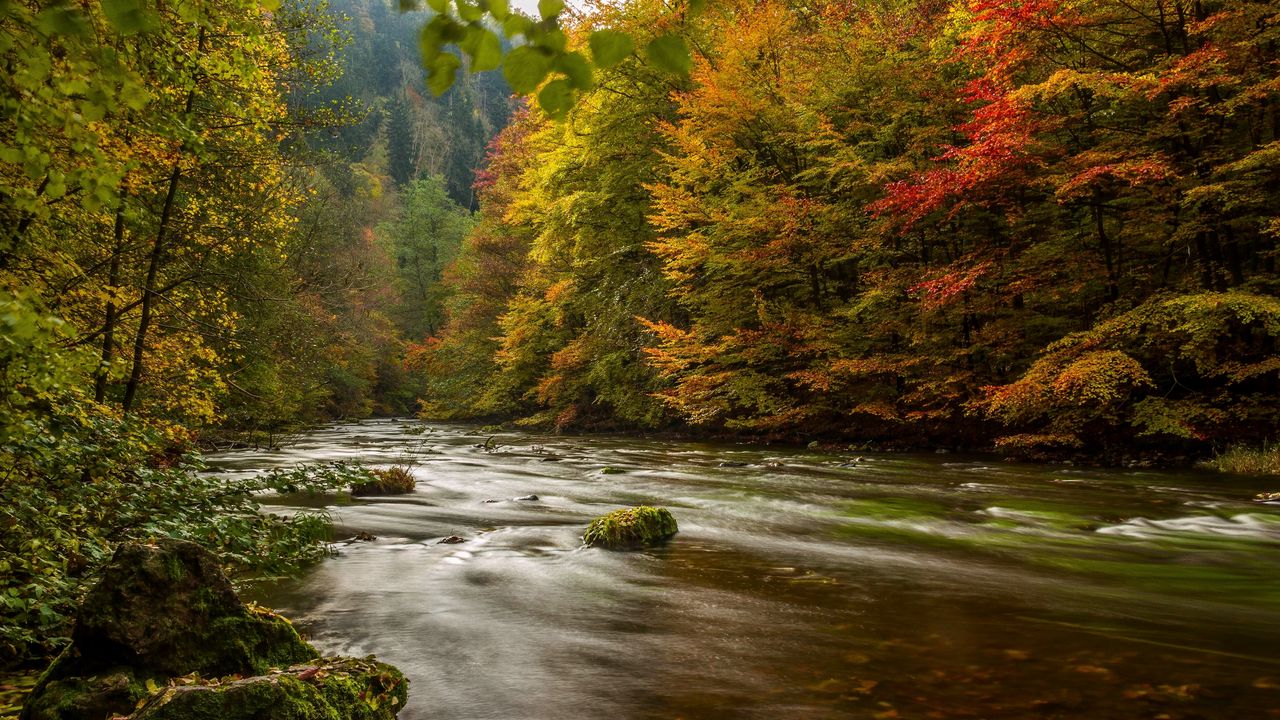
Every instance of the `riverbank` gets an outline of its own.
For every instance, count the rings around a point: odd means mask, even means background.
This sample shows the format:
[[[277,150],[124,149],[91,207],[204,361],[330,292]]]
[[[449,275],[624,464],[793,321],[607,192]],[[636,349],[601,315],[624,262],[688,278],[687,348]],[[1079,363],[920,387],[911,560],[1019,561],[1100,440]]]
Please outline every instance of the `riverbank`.
[[[786,433],[761,434],[718,431],[701,431],[688,427],[654,429],[622,424],[615,421],[559,430],[549,424],[525,423],[519,419],[490,417],[463,421],[434,419],[427,417],[419,420],[428,424],[435,422],[472,424],[476,435],[540,432],[573,437],[630,437],[643,440],[674,442],[715,442],[749,444],[786,448],[809,448],[831,453],[922,453],[975,455],[1008,462],[1024,462],[1104,468],[1204,468],[1228,474],[1255,475],[1280,475],[1280,445],[1266,445],[1256,448],[1239,445],[1223,452],[1203,447],[1198,453],[1187,448],[1167,449],[1137,447],[1104,449],[1089,451],[1068,448],[1013,451],[996,449],[991,443],[971,443],[926,442],[904,438],[859,439],[851,437],[835,438],[829,436],[809,437]]]

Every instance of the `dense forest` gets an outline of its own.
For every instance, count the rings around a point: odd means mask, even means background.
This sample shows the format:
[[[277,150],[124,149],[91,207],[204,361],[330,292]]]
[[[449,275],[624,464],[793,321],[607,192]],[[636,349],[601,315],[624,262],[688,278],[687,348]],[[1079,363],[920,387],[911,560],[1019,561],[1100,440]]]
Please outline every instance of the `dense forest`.
[[[0,130],[0,572],[0,650],[12,658],[56,648],[81,581],[121,539],[172,535],[199,539],[245,567],[274,573],[315,545],[315,518],[267,519],[254,513],[249,491],[307,479],[281,476],[232,494],[196,469],[195,446],[248,441],[325,419],[417,413],[427,418],[505,420],[558,430],[654,430],[767,439],[973,449],[1034,456],[1206,458],[1235,446],[1272,449],[1280,426],[1280,273],[1280,2],[979,0],[594,2],[575,10],[544,0],[544,15],[468,36],[430,12],[373,0],[177,1],[2,2],[0,6],[3,124]],[[506,3],[432,3],[477,24],[507,14]]]
[[[403,370],[404,339],[434,333],[444,309],[436,282],[471,228],[471,177],[491,136],[506,122],[511,95],[500,76],[470,77],[439,98],[426,93],[414,35],[425,14],[396,12],[377,0],[336,4],[299,0],[268,10],[255,0],[226,3],[4,3],[0,31],[4,116],[0,141],[0,474],[0,660],[59,646],[66,612],[87,576],[120,540],[168,535],[200,539],[243,568],[269,573],[316,554],[322,517],[303,514],[287,523],[257,515],[249,492],[277,484],[350,482],[340,469],[324,468],[319,477],[269,478],[232,488],[194,474],[196,446],[269,442],[280,432],[325,419],[413,412],[421,383]]]
[[[1276,266],[1280,173],[1277,73],[1280,5],[1266,2],[1076,2],[717,2],[694,14],[660,1],[602,5],[569,32],[570,47],[586,48],[602,24],[641,39],[678,32],[690,49],[688,78],[659,71],[639,55],[604,70],[561,123],[535,109],[519,117],[495,142],[481,187],[480,221],[448,275],[449,324],[415,351],[429,379],[426,411],[440,416],[511,415],[560,427],[666,427],[679,422],[705,432],[999,449],[1007,453],[1141,452],[1198,457],[1233,444],[1276,439],[1280,319]]]

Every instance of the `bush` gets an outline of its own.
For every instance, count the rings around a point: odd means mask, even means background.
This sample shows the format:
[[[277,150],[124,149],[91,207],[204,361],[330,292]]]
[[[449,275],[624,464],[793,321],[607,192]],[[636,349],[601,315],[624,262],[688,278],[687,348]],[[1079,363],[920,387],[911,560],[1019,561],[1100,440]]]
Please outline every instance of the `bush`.
[[[1280,475],[1280,443],[1253,448],[1242,446],[1236,446],[1208,461],[1208,465],[1222,472],[1242,474],[1267,475]]]
[[[408,467],[398,465],[390,468],[371,471],[373,479],[364,482],[356,483],[351,486],[351,495],[356,496],[387,495],[395,495],[413,493],[415,486],[415,480]]]

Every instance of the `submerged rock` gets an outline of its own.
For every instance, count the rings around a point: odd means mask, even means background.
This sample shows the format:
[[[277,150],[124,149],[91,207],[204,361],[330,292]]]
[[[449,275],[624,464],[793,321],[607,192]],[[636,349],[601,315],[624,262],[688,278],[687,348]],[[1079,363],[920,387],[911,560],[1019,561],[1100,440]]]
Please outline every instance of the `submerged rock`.
[[[178,676],[198,677],[255,676],[315,659],[318,651],[302,640],[286,618],[242,605],[213,555],[192,542],[162,540],[153,545],[122,545],[79,607],[71,644],[40,678],[22,710],[21,720],[99,720],[133,712],[143,700]],[[208,715],[229,720],[259,715]],[[321,713],[295,717],[347,717]]]
[[[468,541],[464,538],[456,535],[452,535],[442,539],[437,542],[437,544],[460,544]]]
[[[522,496],[511,499],[514,501],[525,501],[532,502],[541,500],[538,495],[532,494]]]
[[[652,546],[668,540],[678,532],[676,520],[667,509],[643,506],[615,510],[593,520],[583,535],[584,544],[590,547],[602,547],[608,549],[634,549]]]

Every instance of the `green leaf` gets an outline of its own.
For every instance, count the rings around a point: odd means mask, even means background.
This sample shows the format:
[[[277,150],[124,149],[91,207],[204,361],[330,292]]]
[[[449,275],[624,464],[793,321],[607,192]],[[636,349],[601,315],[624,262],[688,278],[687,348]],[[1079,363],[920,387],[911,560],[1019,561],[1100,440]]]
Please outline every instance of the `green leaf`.
[[[688,48],[683,38],[676,35],[671,34],[657,37],[646,46],[646,53],[651,61],[658,67],[669,72],[683,76],[687,75],[692,66],[692,59]]]
[[[117,31],[125,35],[135,34],[153,29],[156,25],[155,18],[145,3],[140,0],[102,0],[101,5],[104,13],[108,20]]]
[[[543,20],[547,20],[558,17],[563,10],[565,6],[564,0],[539,0],[538,5],[539,13]]]
[[[429,67],[445,45],[461,41],[465,36],[465,27],[455,22],[445,15],[438,15],[422,28],[419,39],[420,49],[424,65]]]
[[[281,5],[281,0],[259,0],[259,4],[265,9],[272,12],[278,11]]]
[[[37,25],[42,32],[51,35],[82,35],[87,33],[90,26],[82,13],[69,7],[56,5],[42,10],[37,17]]]
[[[604,29],[592,33],[588,41],[595,64],[602,68],[612,67],[627,57],[634,49],[634,42],[628,34],[616,30]]]
[[[509,16],[510,12],[509,5],[507,0],[481,0],[481,6],[485,8],[493,18],[499,21],[503,21]]]
[[[416,0],[399,0],[399,12],[404,13],[411,12],[417,10],[417,4]]]
[[[543,111],[550,117],[557,120],[562,120],[573,106],[574,100],[573,88],[567,79],[557,79],[546,84],[538,95],[538,102]]]
[[[564,52],[567,45],[567,37],[561,29],[557,28],[536,32],[532,38],[534,45],[541,48],[554,55]]]
[[[440,52],[428,67],[427,86],[435,96],[440,96],[452,86],[455,80],[457,70],[461,67],[461,62],[458,57],[448,52]]]
[[[518,94],[528,94],[534,91],[550,71],[551,62],[549,57],[542,52],[527,46],[520,46],[508,53],[503,64],[503,70],[504,76],[514,92]]]
[[[483,16],[483,12],[478,5],[474,5],[464,0],[458,0],[456,3],[457,12],[459,17],[466,22],[478,22]]]
[[[517,13],[513,13],[508,15],[503,24],[503,32],[509,38],[522,35],[527,37],[534,25],[533,21],[523,15]]]
[[[495,33],[480,26],[475,26],[469,32],[469,36],[463,47],[471,59],[471,72],[479,72],[494,70],[500,66],[502,60],[501,41]]]
[[[580,52],[572,52],[560,56],[553,62],[553,68],[565,75],[573,88],[579,90],[589,90],[594,84],[594,80],[591,66]]]
[[[448,8],[448,0],[427,0],[428,6],[434,11],[439,14],[443,14],[447,12]]]

